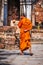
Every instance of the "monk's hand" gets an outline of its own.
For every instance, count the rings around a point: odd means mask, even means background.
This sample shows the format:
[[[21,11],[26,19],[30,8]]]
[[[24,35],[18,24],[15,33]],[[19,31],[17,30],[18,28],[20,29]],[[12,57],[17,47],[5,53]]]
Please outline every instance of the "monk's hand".
[[[30,30],[24,30],[25,33],[29,31]]]
[[[25,34],[28,30],[24,30]]]

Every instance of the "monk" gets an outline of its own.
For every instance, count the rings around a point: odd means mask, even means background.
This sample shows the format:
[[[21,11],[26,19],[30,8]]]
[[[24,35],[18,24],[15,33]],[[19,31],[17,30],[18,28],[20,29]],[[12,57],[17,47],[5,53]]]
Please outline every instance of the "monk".
[[[29,49],[29,51],[30,53],[28,54],[32,55],[31,48],[30,35],[30,31],[32,28],[32,24],[30,20],[26,18],[27,17],[23,14],[20,18],[20,20],[18,24],[18,26],[20,29],[20,46],[21,54],[23,54],[23,51],[27,49]]]

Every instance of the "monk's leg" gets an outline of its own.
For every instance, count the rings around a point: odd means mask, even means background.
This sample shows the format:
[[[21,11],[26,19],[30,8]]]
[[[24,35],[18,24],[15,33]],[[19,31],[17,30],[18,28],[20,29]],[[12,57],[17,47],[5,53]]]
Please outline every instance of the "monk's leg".
[[[28,50],[29,48],[29,53],[32,53],[31,47],[31,43],[29,39],[27,42]]]
[[[32,56],[33,55],[31,46],[31,42],[29,40],[28,42],[29,54]]]
[[[31,47],[29,49],[29,54],[32,56],[33,55]]]
[[[21,49],[20,55],[23,55],[23,51]]]
[[[31,46],[29,49],[29,53],[32,53]]]

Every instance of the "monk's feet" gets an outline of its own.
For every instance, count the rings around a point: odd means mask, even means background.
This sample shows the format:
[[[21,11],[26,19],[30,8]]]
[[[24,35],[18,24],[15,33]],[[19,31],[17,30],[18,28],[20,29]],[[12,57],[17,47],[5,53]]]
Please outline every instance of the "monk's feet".
[[[24,55],[24,53],[20,52],[20,55]]]
[[[34,53],[29,53],[30,56],[34,55],[32,54]]]

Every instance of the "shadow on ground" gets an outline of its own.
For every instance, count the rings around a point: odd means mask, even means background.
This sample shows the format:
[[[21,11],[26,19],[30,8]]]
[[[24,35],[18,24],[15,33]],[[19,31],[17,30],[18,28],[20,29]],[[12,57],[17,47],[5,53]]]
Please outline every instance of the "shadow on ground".
[[[22,55],[19,53],[3,53],[5,54],[0,54],[1,55]],[[30,55],[30,53],[23,53],[23,55]]]
[[[0,65],[10,65],[12,64],[4,63],[0,63]]]

